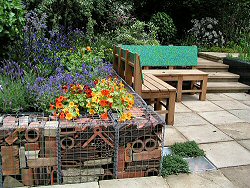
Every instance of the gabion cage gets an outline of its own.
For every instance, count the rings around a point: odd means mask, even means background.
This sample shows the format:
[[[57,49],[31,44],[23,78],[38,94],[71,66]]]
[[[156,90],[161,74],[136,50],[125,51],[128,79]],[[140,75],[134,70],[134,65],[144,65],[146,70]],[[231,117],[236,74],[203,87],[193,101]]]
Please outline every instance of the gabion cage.
[[[160,175],[161,161],[165,122],[135,93],[132,93],[135,99],[135,105],[130,111],[135,118],[129,121],[119,122],[119,116],[114,112],[109,112],[109,120],[103,120],[98,116],[92,116],[82,115],[79,119],[72,121],[64,121],[53,119],[46,117],[42,114],[16,115],[8,115],[0,116],[0,187],[33,186],[62,184],[90,182],[95,181],[117,178],[127,178]]]
[[[0,187],[35,186],[42,185],[52,185],[58,183],[58,139],[57,134],[58,126],[58,122],[50,119],[41,115],[21,115],[17,116],[13,115],[8,115],[2,116],[2,119],[0,127],[0,135],[1,167],[0,178],[3,184]]]
[[[115,131],[114,124],[112,120],[101,120],[99,116],[93,116],[89,117],[88,116],[80,118],[76,121],[72,122],[64,121],[60,121],[59,131],[60,135],[61,159],[62,183],[66,184],[69,183],[81,183],[106,179],[110,179],[114,178],[114,162],[115,140]]]

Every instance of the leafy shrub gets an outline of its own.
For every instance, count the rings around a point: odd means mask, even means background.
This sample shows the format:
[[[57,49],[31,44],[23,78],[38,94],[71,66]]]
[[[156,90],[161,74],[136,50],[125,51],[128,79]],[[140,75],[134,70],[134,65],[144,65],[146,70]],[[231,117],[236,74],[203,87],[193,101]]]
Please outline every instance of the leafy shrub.
[[[117,29],[114,33],[115,36],[114,41],[115,44],[126,44],[145,45],[159,45],[159,41],[156,38],[156,28],[152,23],[146,24],[145,22],[139,21],[137,20],[135,23],[130,26],[124,26]]]
[[[164,12],[159,12],[155,14],[154,14],[151,19],[150,21],[157,27],[158,27],[157,33],[159,38],[161,42],[162,43],[167,44],[173,40],[176,34],[176,28],[174,23],[172,19],[169,15]]]
[[[189,171],[189,169],[187,161],[186,161],[181,157],[177,155],[168,155],[163,157],[162,168],[161,175],[164,176],[173,175],[171,174],[188,173]]]
[[[197,142],[191,141],[187,141],[189,142],[181,143],[175,143],[175,144],[171,146],[171,151],[172,149],[173,154],[183,157],[190,157],[205,156],[205,154],[203,150],[199,148],[197,144],[195,143]]]
[[[24,18],[24,13],[25,13],[23,5],[21,0],[1,0],[0,3],[0,37],[6,37],[12,39],[13,39],[17,36],[20,35],[22,27],[24,24],[25,19]]]
[[[195,40],[196,45],[209,47],[214,46],[218,46],[222,47],[225,43],[224,37],[222,33],[218,28],[219,22],[215,18],[205,17],[207,18],[203,18],[200,20],[195,19],[191,21],[193,23],[193,27],[188,31],[189,35],[191,35],[196,41]]]

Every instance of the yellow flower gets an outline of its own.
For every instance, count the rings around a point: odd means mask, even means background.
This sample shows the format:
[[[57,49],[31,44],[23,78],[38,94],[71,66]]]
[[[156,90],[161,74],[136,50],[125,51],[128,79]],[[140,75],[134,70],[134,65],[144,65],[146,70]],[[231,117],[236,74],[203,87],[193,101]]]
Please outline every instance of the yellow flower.
[[[65,113],[69,111],[69,109],[68,108],[64,108],[62,111]]]
[[[69,105],[70,108],[73,108],[74,106],[74,102],[70,102]]]
[[[89,101],[86,106],[87,108],[91,108],[91,103]]]
[[[130,112],[126,114],[126,118],[127,120],[131,120],[132,118],[132,114]]]
[[[122,115],[119,120],[122,122],[126,121],[126,114],[122,114]]]
[[[80,116],[79,109],[78,108],[74,109],[76,110],[76,114],[79,116]]]
[[[97,103],[99,103],[99,99],[98,96],[94,96],[93,98],[92,96],[92,102]]]
[[[69,120],[71,120],[73,117],[71,113],[67,113],[66,115],[66,119]]]
[[[124,85],[121,81],[119,85],[122,89],[124,86]]]
[[[94,111],[96,110],[90,109],[89,113],[92,115],[93,115],[97,112]]]

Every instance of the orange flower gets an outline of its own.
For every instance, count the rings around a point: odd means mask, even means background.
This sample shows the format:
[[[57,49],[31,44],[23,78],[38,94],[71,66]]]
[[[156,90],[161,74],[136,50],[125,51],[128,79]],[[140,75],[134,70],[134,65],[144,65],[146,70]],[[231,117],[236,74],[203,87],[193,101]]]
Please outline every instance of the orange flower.
[[[87,46],[86,49],[87,51],[91,52],[92,51],[90,46]]]
[[[65,114],[62,112],[60,115],[60,119],[63,120],[65,118]]]
[[[102,95],[107,96],[111,93],[110,92],[109,90],[103,90],[101,91]]]
[[[101,113],[101,119],[106,120],[108,119],[108,114],[107,113],[103,113],[102,115]]]
[[[90,109],[89,113],[92,115],[96,114],[94,113],[96,112],[92,109]]]
[[[67,113],[66,115],[66,119],[69,120],[71,120],[73,117],[71,113]]]
[[[61,97],[57,98],[57,102],[62,102],[65,98],[63,96],[59,96]]]
[[[55,106],[51,104],[50,105],[50,110],[53,110]]]
[[[58,109],[63,108],[63,104],[61,102],[57,102],[56,105],[57,110]]]
[[[104,107],[109,105],[109,102],[106,100],[101,100],[100,103],[101,106]]]

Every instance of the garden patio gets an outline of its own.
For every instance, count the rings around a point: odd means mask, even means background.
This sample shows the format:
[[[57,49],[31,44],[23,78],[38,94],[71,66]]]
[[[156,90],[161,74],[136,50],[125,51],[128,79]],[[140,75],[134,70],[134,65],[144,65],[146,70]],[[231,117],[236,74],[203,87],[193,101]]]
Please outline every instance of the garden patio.
[[[0,187],[6,188],[19,187],[146,187],[249,187],[250,161],[250,14],[250,1],[216,0],[139,1],[133,0],[40,0],[8,0],[0,2],[0,164]]]

